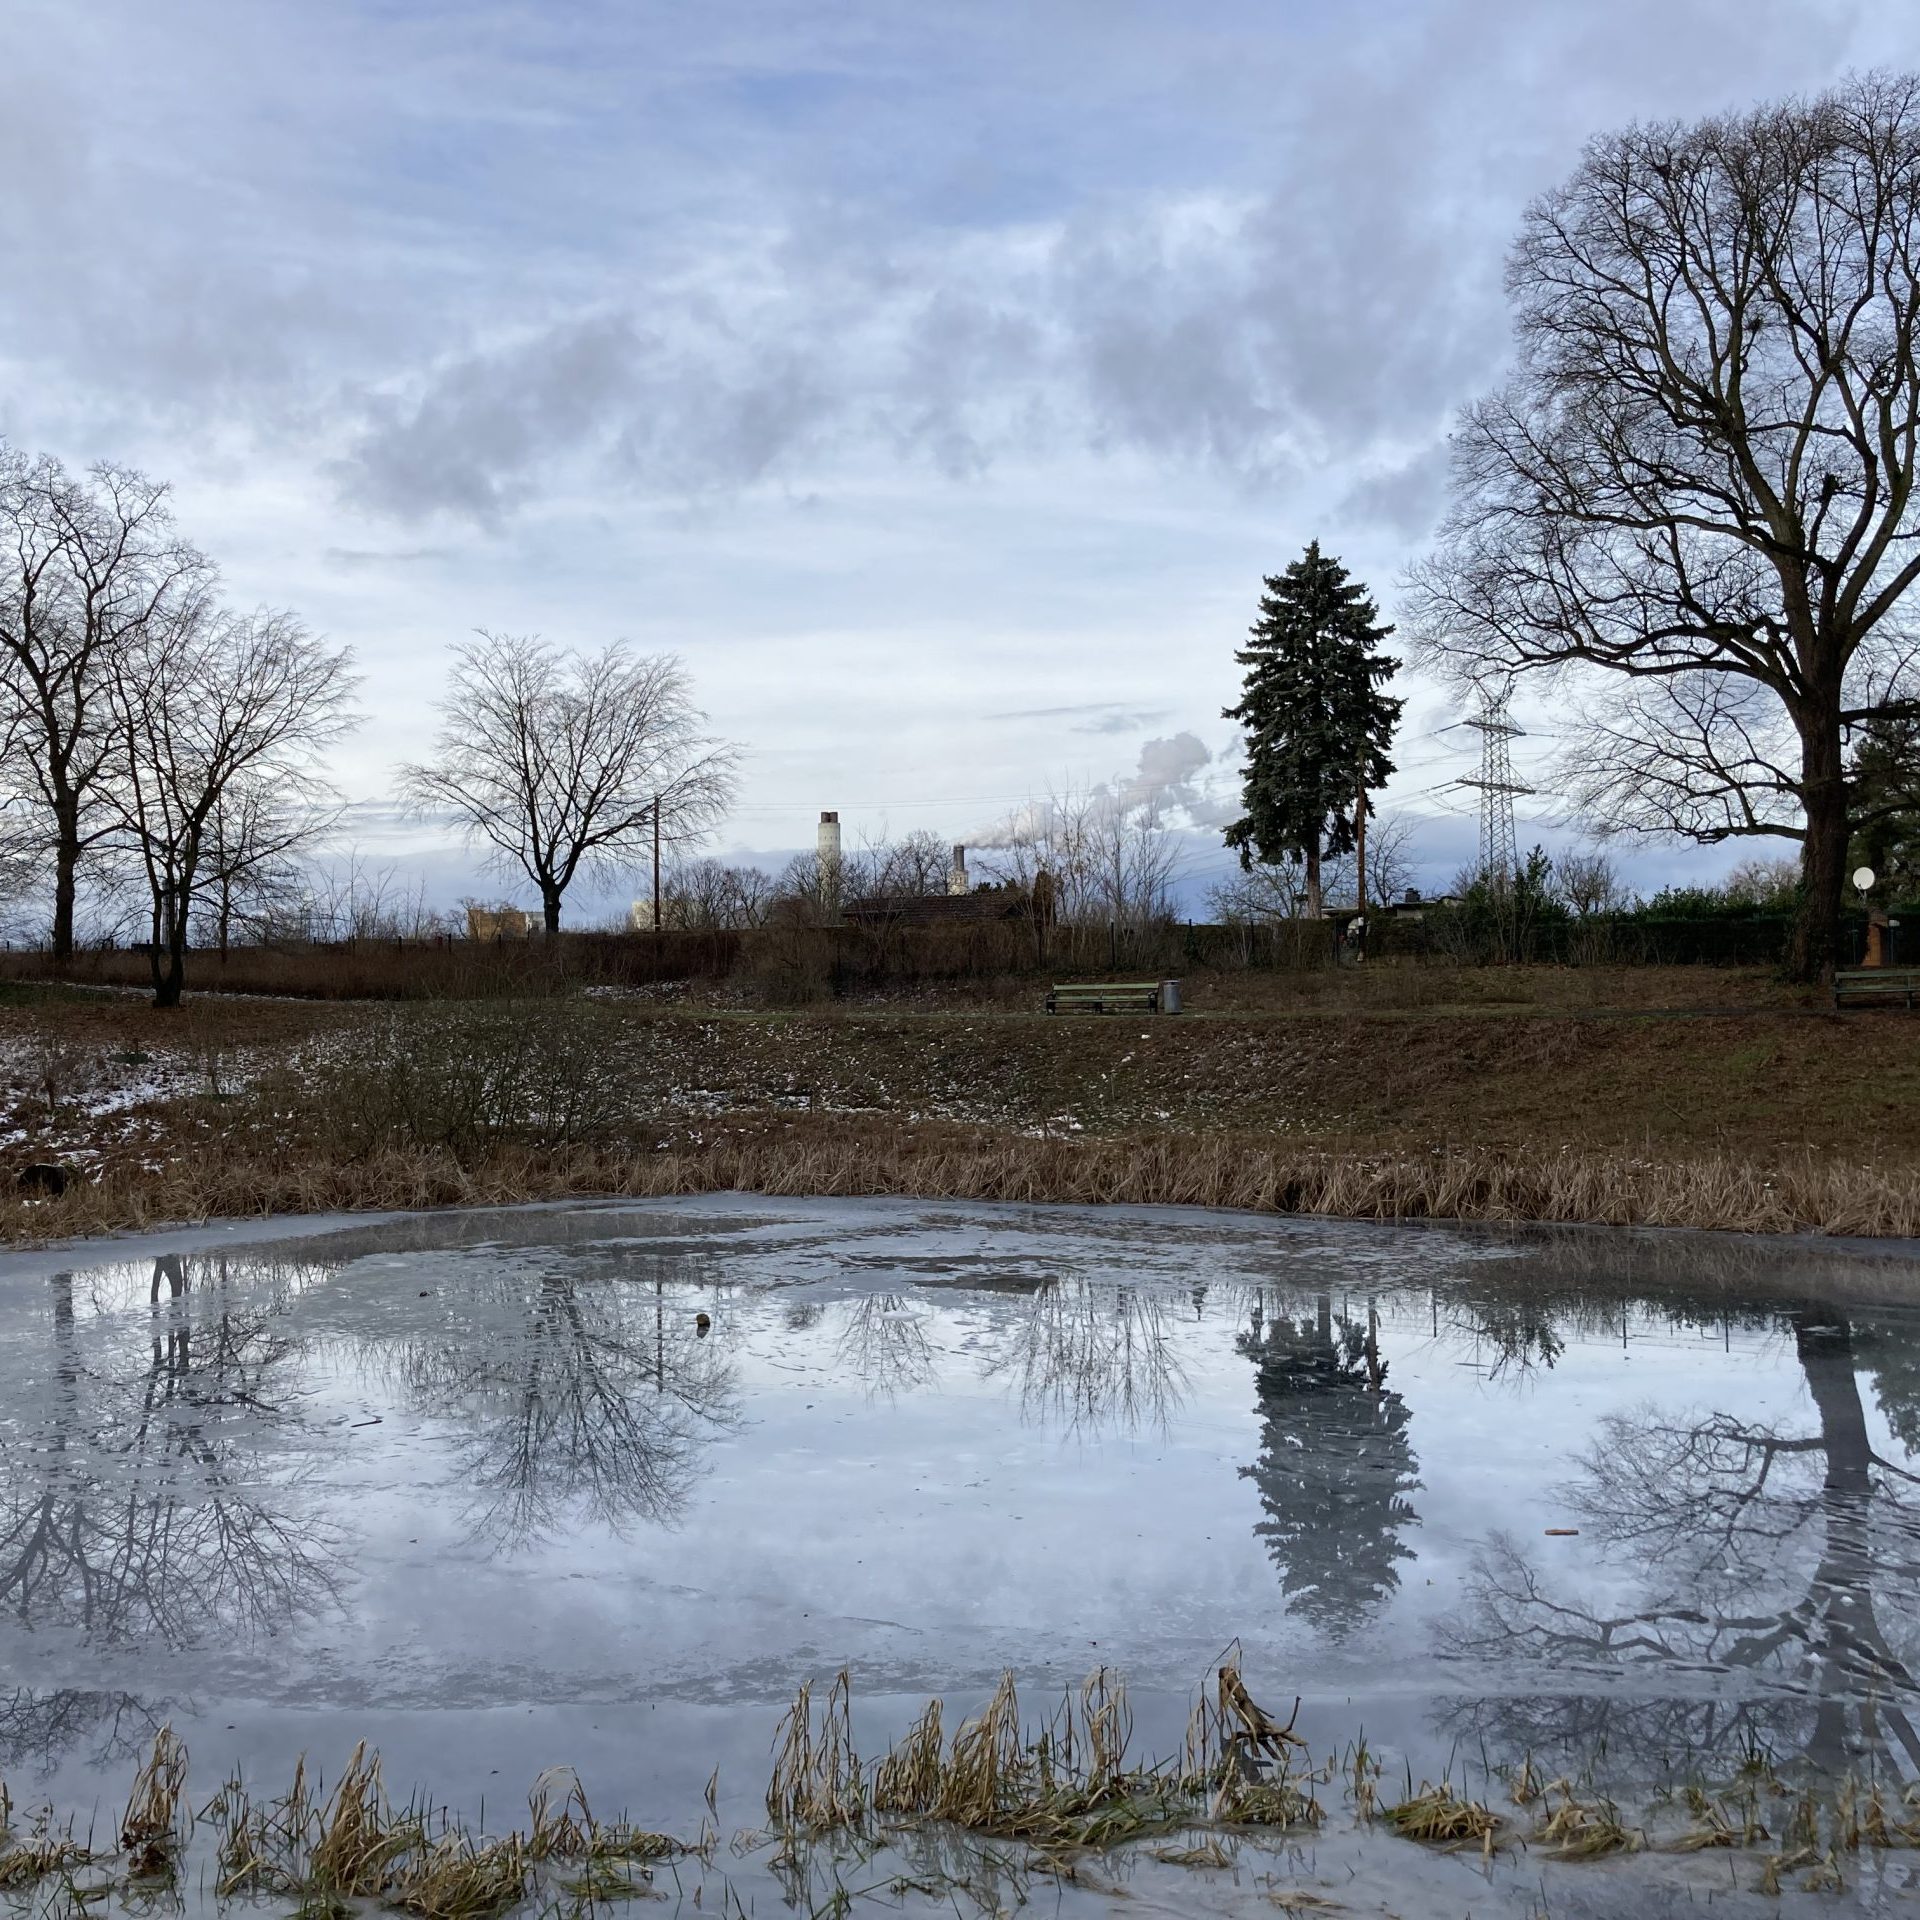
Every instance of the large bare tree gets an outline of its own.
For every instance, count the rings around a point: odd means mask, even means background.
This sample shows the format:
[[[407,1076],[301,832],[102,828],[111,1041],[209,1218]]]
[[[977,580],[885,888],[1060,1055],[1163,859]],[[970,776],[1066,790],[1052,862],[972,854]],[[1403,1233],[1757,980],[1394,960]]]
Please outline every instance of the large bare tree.
[[[735,750],[706,736],[687,673],[676,656],[638,656],[622,641],[593,653],[564,651],[538,638],[482,632],[458,649],[432,760],[402,768],[401,792],[417,814],[449,817],[503,869],[523,871],[540,892],[546,931],[558,932],[564,893],[584,866],[610,874],[649,859],[653,844],[679,851],[713,824],[732,797]]]
[[[85,860],[117,827],[106,791],[119,764],[110,690],[118,668],[149,632],[189,620],[211,590],[212,566],[173,529],[166,487],[128,469],[102,464],[78,479],[49,457],[33,459],[0,444],[0,695],[12,740],[5,773],[14,804],[26,815],[20,835],[42,859],[51,857],[53,889],[51,944],[57,960],[72,954],[78,878]]]
[[[184,986],[189,928],[207,883],[230,853],[219,846],[223,805],[271,788],[283,809],[319,803],[325,794],[320,757],[355,722],[350,703],[355,681],[347,651],[330,649],[289,613],[264,610],[248,615],[202,609],[162,630],[154,629],[116,665],[112,690],[117,758],[112,785],[120,844],[143,883],[151,931],[152,976],[156,1006],[177,1006]]]
[[[1820,96],[1690,125],[1641,125],[1594,140],[1571,179],[1530,208],[1507,269],[1519,360],[1509,384],[1466,410],[1455,440],[1454,501],[1436,554],[1413,574],[1411,613],[1426,655],[1471,678],[1570,673],[1590,707],[1572,769],[1575,793],[1605,824],[1713,841],[1752,834],[1800,841],[1803,886],[1793,966],[1813,978],[1834,962],[1848,833],[1847,737],[1876,718],[1920,711],[1904,597],[1920,574],[1920,507],[1914,495],[1920,424],[1920,77],[1870,76]]]

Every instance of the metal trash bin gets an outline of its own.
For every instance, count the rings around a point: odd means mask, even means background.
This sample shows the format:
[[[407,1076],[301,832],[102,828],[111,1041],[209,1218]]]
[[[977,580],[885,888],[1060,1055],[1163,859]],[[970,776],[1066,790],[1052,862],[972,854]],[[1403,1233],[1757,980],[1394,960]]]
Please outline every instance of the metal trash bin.
[[[1181,1010],[1180,982],[1176,980],[1162,980],[1159,984],[1159,1012],[1163,1014],[1178,1014]]]

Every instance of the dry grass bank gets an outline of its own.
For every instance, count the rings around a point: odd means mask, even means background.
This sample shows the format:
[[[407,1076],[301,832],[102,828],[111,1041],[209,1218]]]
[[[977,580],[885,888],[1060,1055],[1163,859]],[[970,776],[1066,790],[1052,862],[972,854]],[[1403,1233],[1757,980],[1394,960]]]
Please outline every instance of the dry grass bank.
[[[899,1196],[990,1201],[1178,1205],[1388,1221],[1421,1219],[1663,1226],[1878,1236],[1920,1236],[1920,1168],[1882,1164],[1840,1165],[1805,1154],[1762,1165],[1714,1153],[1675,1159],[1570,1150],[1537,1160],[1497,1150],[1331,1151],[1230,1134],[1070,1140],[997,1136],[986,1131],[933,1125],[908,1133],[875,1124],[765,1122],[758,1126],[663,1135],[645,1146],[493,1147],[472,1155],[431,1147],[388,1148],[351,1158],[227,1151],[174,1159],[156,1167],[120,1163],[57,1198],[6,1197],[0,1204],[0,1236],[19,1243],[202,1219],[320,1211],[481,1206],[587,1196],[647,1197],[731,1190],[790,1196]]]
[[[729,1186],[771,1192],[1198,1204],[1361,1217],[1603,1222],[1898,1235],[1920,1234],[1920,1018],[1755,1009],[1697,1016],[1615,1009],[1521,1018],[1387,1005],[1338,1016],[1217,1013],[1202,1019],[1052,1019],[987,1010],[725,1013],[568,998],[380,1007],[205,998],[163,1016],[125,997],[64,994],[0,1003],[0,1232],[15,1238],[208,1216],[298,1209],[452,1205],[600,1193],[670,1193]],[[11,1180],[28,1162],[68,1167],[73,1189],[56,1203],[20,1195]]]

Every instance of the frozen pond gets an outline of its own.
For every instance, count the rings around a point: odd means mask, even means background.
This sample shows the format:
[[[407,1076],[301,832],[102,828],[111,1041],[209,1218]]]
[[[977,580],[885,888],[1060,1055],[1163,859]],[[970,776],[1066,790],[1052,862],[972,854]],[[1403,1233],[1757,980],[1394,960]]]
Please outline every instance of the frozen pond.
[[[302,1751],[331,1773],[361,1738],[382,1751],[388,1781],[488,1818],[552,1764],[574,1767],[600,1807],[691,1834],[716,1765],[719,1828],[761,1825],[773,1730],[799,1682],[850,1668],[862,1748],[878,1754],[934,1695],[957,1724],[1011,1668],[1035,1702],[1104,1665],[1127,1676],[1142,1748],[1176,1752],[1191,1703],[1233,1641],[1250,1690],[1334,1758],[1364,1734],[1387,1801],[1442,1775],[1493,1801],[1523,1764],[1630,1807],[1763,1768],[1781,1808],[1807,1780],[1882,1782],[1892,1805],[1920,1773],[1920,1263],[1871,1251],[1597,1232],[1517,1237],[1146,1210],[1032,1209],[726,1198],[187,1233],[0,1262],[0,1770],[15,1799],[116,1819],[134,1763],[167,1721],[187,1743],[198,1793],[229,1774],[283,1784]],[[1028,1898],[1070,1912],[1266,1912],[1292,1886],[1360,1913],[1762,1910],[1751,1850],[1552,1864],[1517,1846],[1488,1863],[1360,1833],[1335,1784],[1323,1832],[1210,1873],[1146,1862]],[[1906,1904],[1920,1852],[1867,1847],[1839,1862],[1846,1905]],[[781,1910],[763,1866],[719,1848],[702,1904]]]

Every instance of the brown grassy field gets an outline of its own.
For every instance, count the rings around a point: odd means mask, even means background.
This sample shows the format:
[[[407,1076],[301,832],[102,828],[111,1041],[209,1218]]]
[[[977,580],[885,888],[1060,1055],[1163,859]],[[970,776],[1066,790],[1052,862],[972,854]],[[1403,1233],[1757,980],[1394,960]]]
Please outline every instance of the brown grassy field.
[[[1438,969],[1379,970],[1237,1008],[1204,988],[1182,1018],[1053,1018],[996,1004],[849,1004],[771,1013],[642,998],[551,1000],[459,1008],[203,996],[161,1015],[132,994],[12,987],[0,1005],[0,1232],[16,1237],[217,1213],[745,1186],[785,1192],[917,1192],[947,1196],[1184,1201],[1351,1214],[1607,1220],[1906,1234],[1920,1232],[1920,1020],[1894,1012],[1836,1016],[1801,1004],[1760,975],[1648,970],[1613,983],[1596,969],[1446,976]],[[59,1203],[17,1192],[13,1179],[27,1162],[56,1162],[82,1176]],[[501,1116],[475,1121],[472,1088],[517,1077]]]

